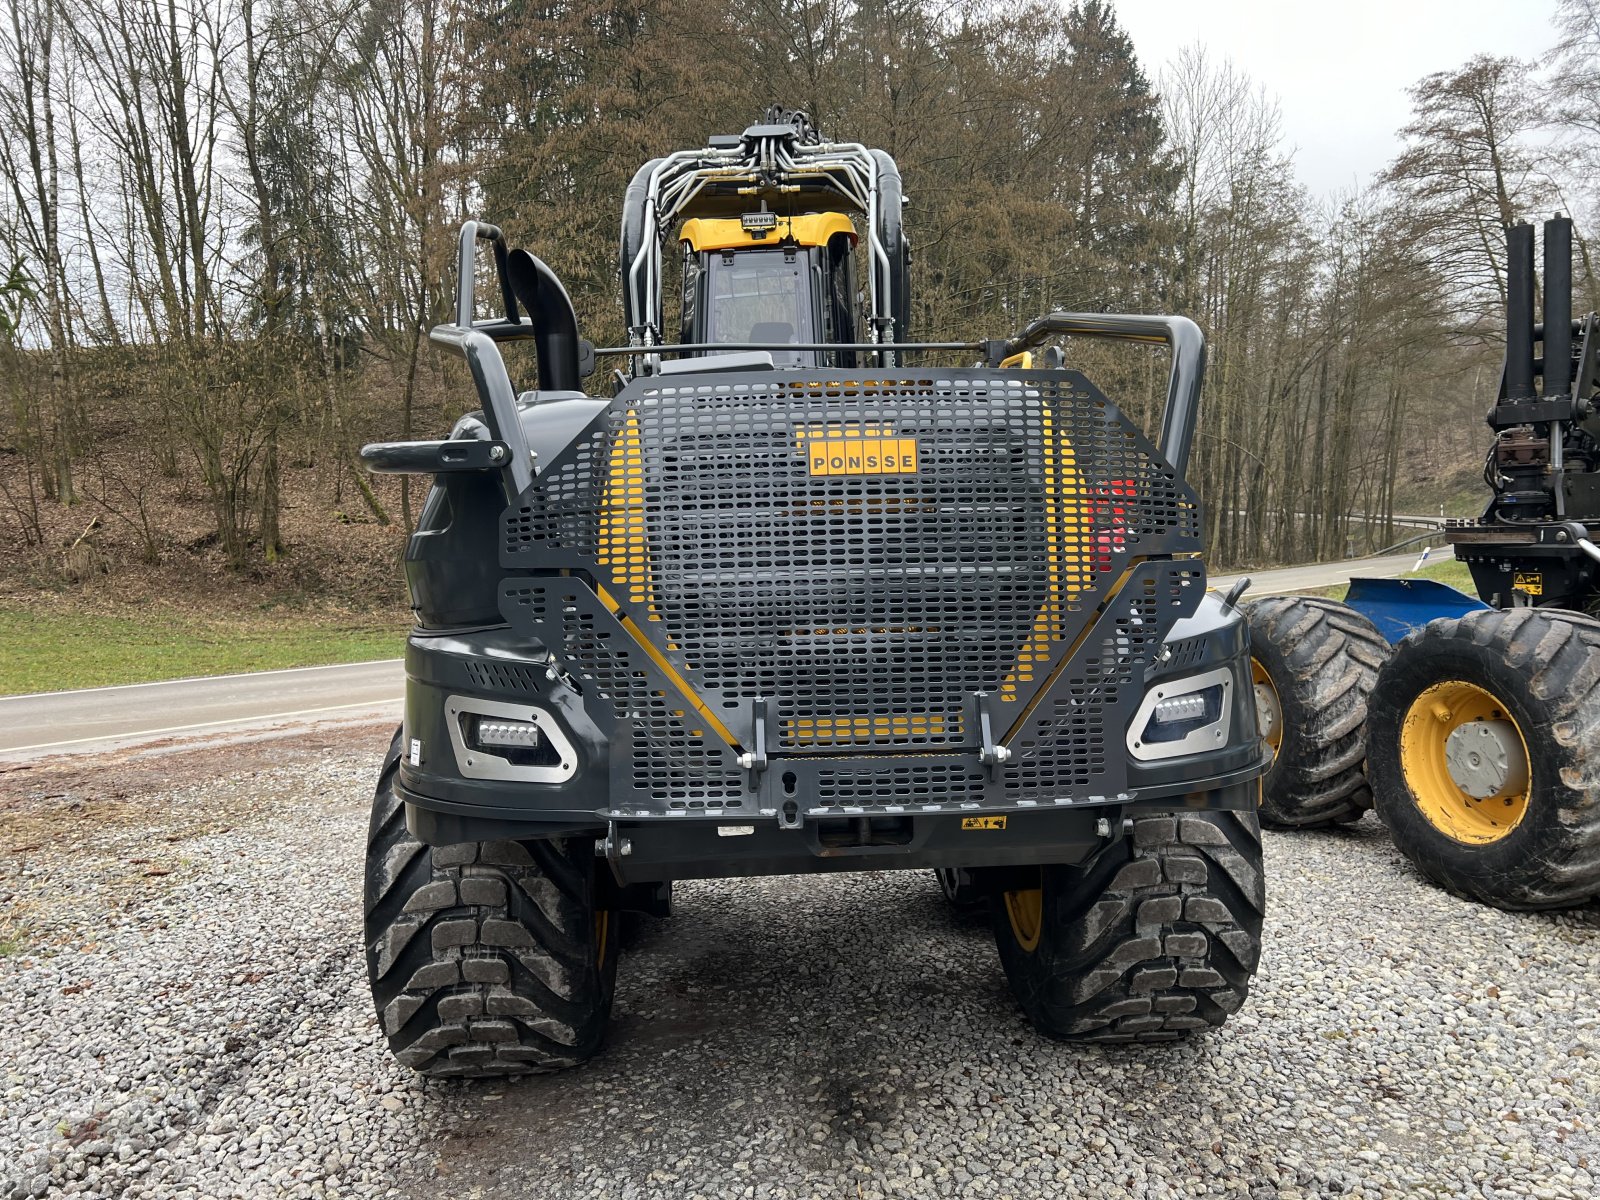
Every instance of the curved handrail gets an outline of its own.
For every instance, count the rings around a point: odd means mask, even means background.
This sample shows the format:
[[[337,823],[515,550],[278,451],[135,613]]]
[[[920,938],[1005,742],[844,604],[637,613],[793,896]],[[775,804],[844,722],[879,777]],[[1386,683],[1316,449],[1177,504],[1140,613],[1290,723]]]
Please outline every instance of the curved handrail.
[[[1183,316],[1054,312],[1036,319],[1004,345],[1005,358],[1038,345],[1052,336],[1064,335],[1168,345],[1172,354],[1168,391],[1158,442],[1160,452],[1181,480],[1185,475],[1196,427],[1206,359],[1205,335],[1193,321]]]
[[[509,483],[510,499],[520,496],[533,480],[533,461],[519,416],[515,392],[495,339],[484,331],[455,325],[440,325],[430,331],[430,339],[459,353],[466,360],[484,409],[485,423],[493,439],[506,445],[509,451],[509,460],[505,465]]]
[[[475,319],[475,245],[478,240],[491,241],[505,314],[505,320],[514,323],[517,319],[516,300],[509,284],[507,272],[508,247],[500,227],[488,222],[470,219],[463,222],[459,234],[456,303],[456,324],[471,328]]]

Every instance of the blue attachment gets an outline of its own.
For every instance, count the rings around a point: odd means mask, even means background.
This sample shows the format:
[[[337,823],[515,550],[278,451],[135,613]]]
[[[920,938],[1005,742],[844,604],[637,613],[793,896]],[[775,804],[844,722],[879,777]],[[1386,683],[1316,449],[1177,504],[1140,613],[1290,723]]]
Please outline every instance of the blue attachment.
[[[1372,621],[1384,638],[1392,644],[1434,619],[1447,617],[1455,618],[1490,607],[1477,599],[1437,581],[1424,579],[1353,578],[1344,603]]]

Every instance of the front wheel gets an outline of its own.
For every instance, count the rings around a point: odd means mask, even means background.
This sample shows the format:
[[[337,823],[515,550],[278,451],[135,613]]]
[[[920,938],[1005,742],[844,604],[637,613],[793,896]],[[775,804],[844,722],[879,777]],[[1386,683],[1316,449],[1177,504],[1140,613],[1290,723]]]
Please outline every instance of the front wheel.
[[[377,1017],[398,1060],[428,1076],[490,1076],[548,1071],[580,1063],[597,1052],[606,1028],[613,996],[619,931],[615,913],[596,906],[593,841],[586,839],[490,842],[429,848],[406,831],[404,805],[394,792],[401,740],[397,734],[380,776],[373,803],[366,860],[365,903],[366,960]]]
[[[1044,866],[993,898],[991,913],[1001,961],[1017,1001],[1039,1032],[1065,1041],[1148,1042],[1174,1039],[1195,1030],[1218,1026],[1244,1002],[1259,956],[1264,907],[1262,855],[1258,818],[1251,812],[1209,811],[1135,818],[1131,835],[1110,843],[1077,866]]]
[[[1522,609],[1475,612],[1459,619],[1435,621],[1401,641],[1379,677],[1370,717],[1369,771],[1377,794],[1377,808],[1396,845],[1425,877],[1457,893],[1507,910],[1540,909],[1574,905],[1600,893],[1600,632],[1600,620],[1563,610]]]

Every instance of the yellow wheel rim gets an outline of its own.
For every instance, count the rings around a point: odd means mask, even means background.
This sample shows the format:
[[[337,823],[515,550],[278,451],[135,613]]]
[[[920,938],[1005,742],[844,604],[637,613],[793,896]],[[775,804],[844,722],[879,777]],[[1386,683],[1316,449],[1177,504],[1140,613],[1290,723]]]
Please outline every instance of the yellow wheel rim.
[[[609,910],[597,910],[595,915],[596,961],[598,965],[604,965],[608,949],[610,914]]]
[[[1031,888],[1004,892],[1003,899],[1013,935],[1020,947],[1027,952],[1033,952],[1039,944],[1042,928],[1042,888]]]
[[[1410,704],[1401,725],[1400,756],[1403,777],[1423,816],[1441,833],[1468,846],[1491,844],[1505,838],[1527,814],[1531,784],[1531,763],[1524,734],[1501,701],[1484,688],[1462,681],[1444,681],[1425,690]],[[1492,753],[1489,768],[1463,782],[1465,746],[1472,741],[1477,734]]]
[[[1275,758],[1280,751],[1284,736],[1281,700],[1268,672],[1256,658],[1252,657],[1250,661],[1251,675],[1260,729]]]

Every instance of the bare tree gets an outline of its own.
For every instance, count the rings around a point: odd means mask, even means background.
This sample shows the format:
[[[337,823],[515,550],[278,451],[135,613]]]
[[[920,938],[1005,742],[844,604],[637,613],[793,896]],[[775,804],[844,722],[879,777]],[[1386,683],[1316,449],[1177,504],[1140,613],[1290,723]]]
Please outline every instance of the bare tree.
[[[1411,237],[1426,251],[1432,271],[1461,302],[1458,319],[1467,327],[1504,304],[1503,227],[1525,215],[1536,188],[1552,185],[1548,171],[1539,169],[1527,139],[1543,118],[1529,83],[1532,65],[1513,58],[1479,55],[1457,70],[1430,74],[1411,89],[1414,119],[1401,130],[1407,147],[1384,174],[1384,181],[1394,189],[1411,224]]]

